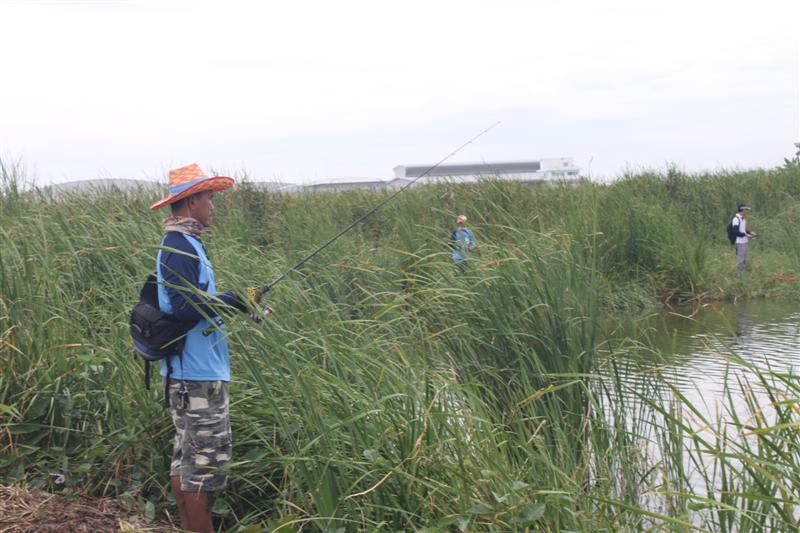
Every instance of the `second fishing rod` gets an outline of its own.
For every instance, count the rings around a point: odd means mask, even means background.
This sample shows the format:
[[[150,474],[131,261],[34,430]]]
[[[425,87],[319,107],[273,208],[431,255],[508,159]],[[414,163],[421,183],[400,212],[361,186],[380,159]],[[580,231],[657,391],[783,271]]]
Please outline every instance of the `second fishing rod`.
[[[247,288],[247,298],[253,302],[258,302],[262,297],[290,274],[295,271],[351,230],[360,223],[393,200],[419,180],[427,176],[434,170],[463,149],[500,124],[498,121],[471,138],[405,185],[374,206],[305,256],[271,282],[259,288]]]

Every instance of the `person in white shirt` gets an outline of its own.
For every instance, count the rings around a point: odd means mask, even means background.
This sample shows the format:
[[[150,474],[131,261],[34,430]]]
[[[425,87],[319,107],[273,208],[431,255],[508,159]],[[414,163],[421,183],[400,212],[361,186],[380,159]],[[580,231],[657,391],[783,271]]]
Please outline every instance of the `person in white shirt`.
[[[744,272],[746,268],[746,264],[748,245],[749,239],[756,239],[756,232],[748,231],[746,227],[746,218],[751,208],[747,205],[742,203],[737,206],[737,213],[735,214],[731,223],[736,235],[735,245],[737,261],[736,269],[738,273]]]

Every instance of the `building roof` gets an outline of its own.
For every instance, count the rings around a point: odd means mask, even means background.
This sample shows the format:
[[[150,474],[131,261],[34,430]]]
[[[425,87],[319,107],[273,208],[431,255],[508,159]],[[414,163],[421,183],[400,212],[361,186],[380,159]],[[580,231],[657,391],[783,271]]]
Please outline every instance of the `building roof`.
[[[445,176],[491,174],[508,174],[538,172],[541,168],[541,161],[538,160],[534,161],[479,162],[450,164],[442,164],[427,173],[426,176]],[[429,165],[411,165],[395,167],[395,172],[401,169],[405,169],[405,177],[418,177],[435,165],[431,164]]]

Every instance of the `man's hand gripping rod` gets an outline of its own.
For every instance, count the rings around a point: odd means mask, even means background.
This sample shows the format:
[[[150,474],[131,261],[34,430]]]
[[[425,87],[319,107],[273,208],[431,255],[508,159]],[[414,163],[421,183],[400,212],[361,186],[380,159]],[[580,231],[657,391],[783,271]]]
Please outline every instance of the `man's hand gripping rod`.
[[[276,285],[292,272],[295,271],[350,230],[396,197],[412,185],[418,180],[426,176],[440,165],[501,123],[500,120],[488,128],[482,131],[470,139],[429,168],[419,176],[415,178],[381,202],[362,215],[300,260],[294,265],[268,284],[260,288],[252,287],[246,289],[246,295],[248,300],[254,303],[258,303],[263,295],[268,292]]]

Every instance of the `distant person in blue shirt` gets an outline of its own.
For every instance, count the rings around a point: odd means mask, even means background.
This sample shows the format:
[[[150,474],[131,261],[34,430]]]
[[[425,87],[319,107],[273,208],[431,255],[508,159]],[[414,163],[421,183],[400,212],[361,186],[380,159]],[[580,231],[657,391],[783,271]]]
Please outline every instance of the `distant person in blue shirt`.
[[[456,263],[456,268],[463,273],[466,268],[466,263],[471,257],[474,252],[479,254],[474,236],[471,230],[465,227],[467,218],[464,214],[456,216],[456,228],[452,231],[451,240],[452,258]]]

